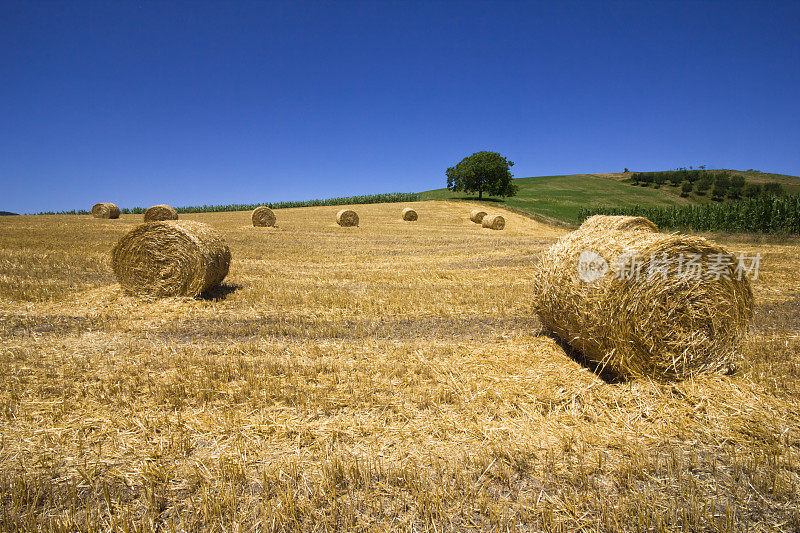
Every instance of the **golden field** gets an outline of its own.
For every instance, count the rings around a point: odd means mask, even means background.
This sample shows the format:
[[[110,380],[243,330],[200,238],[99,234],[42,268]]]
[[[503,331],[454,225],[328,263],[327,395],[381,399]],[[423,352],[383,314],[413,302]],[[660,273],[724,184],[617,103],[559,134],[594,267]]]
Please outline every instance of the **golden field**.
[[[800,527],[800,290],[797,286],[800,240],[716,235],[711,238],[731,250],[762,254],[761,273],[753,288],[758,306],[739,371],[730,376],[701,376],[683,382],[615,381],[598,376],[541,331],[530,297],[537,256],[565,231],[503,210],[507,229],[495,232],[468,221],[469,203],[418,202],[419,221],[401,221],[402,204],[359,205],[360,228],[338,228],[334,216],[343,206],[276,210],[278,228],[252,228],[249,212],[180,215],[210,224],[225,236],[234,258],[224,285],[202,299],[176,298],[148,301],[122,295],[109,267],[109,251],[118,238],[141,221],[141,215],[106,221],[76,215],[0,217],[0,529],[73,531],[494,530],[516,531],[797,531]]]

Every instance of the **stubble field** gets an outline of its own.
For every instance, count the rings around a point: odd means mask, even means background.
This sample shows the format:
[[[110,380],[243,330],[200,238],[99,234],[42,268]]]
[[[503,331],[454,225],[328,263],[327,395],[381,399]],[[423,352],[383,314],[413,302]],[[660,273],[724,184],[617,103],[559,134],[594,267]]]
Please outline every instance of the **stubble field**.
[[[800,530],[800,291],[797,287],[800,241],[789,239],[713,236],[730,250],[763,254],[760,276],[753,286],[758,306],[739,372],[729,376],[703,376],[677,383],[621,382],[596,375],[542,331],[531,309],[531,283],[538,255],[565,231],[508,212],[505,231],[485,230],[468,221],[469,203],[414,203],[420,221],[402,222],[400,204],[354,205],[362,220],[359,228],[339,228],[333,219],[341,206],[277,210],[278,228],[253,228],[246,212],[180,216],[210,224],[224,234],[234,258],[225,285],[202,299],[176,298],[146,301],[121,294],[108,262],[110,247],[141,219],[97,220],[87,216],[0,217],[0,529],[189,531],[390,529],[410,531],[474,530],[711,531]]]

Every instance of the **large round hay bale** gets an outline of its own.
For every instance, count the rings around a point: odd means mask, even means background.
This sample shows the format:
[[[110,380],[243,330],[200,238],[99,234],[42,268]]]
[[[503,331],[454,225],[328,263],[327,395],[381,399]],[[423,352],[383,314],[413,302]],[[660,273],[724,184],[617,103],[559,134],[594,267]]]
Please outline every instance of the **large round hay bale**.
[[[488,215],[484,216],[481,223],[483,228],[489,228],[495,230],[500,230],[504,229],[505,225],[505,219],[500,215],[493,214],[495,215]]]
[[[341,226],[346,227],[358,226],[359,222],[358,214],[354,211],[349,209],[341,209],[337,214],[336,219],[337,223]]]
[[[416,211],[414,209],[410,208],[405,208],[402,212],[402,219],[405,221],[414,221],[418,220],[418,215]]]
[[[144,221],[147,222],[153,221],[178,220],[178,212],[171,206],[162,204],[153,206],[147,209],[144,214]]]
[[[230,250],[221,236],[209,226],[198,222],[184,220],[147,222],[137,226],[119,240],[112,249],[112,267],[119,283],[128,294],[153,297],[184,296],[196,296],[219,284],[228,273],[231,257]]]
[[[112,203],[105,202],[101,202],[94,205],[91,210],[92,216],[96,218],[107,219],[118,219],[121,213],[120,208],[116,205]]]
[[[658,228],[656,224],[644,217],[626,216],[595,215],[588,218],[581,224],[580,229],[586,231],[602,230],[639,231],[657,232]]]
[[[682,379],[696,373],[729,371],[736,366],[740,347],[753,313],[753,298],[749,281],[736,270],[738,260],[722,248],[700,237],[641,231],[598,230],[592,227],[571,232],[543,254],[535,281],[534,306],[544,326],[600,367],[609,368],[622,377],[648,376],[658,379]]]
[[[486,212],[480,209],[475,209],[471,211],[470,215],[470,219],[471,221],[476,223],[481,224],[483,219],[487,214]]]
[[[252,213],[252,225],[258,227],[271,227],[275,225],[276,217],[273,211],[269,208],[265,206],[258,206]]]

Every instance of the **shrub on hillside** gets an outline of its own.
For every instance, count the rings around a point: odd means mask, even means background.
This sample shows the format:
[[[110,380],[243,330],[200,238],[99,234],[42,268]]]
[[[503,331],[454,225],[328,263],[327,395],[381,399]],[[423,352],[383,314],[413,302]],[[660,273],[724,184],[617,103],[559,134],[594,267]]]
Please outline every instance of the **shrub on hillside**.
[[[784,192],[783,188],[781,184],[776,182],[771,182],[764,184],[763,189],[766,194],[778,196],[783,194]]]
[[[743,190],[743,196],[747,198],[754,198],[762,194],[763,190],[760,184],[756,184],[750,183],[745,186]]]

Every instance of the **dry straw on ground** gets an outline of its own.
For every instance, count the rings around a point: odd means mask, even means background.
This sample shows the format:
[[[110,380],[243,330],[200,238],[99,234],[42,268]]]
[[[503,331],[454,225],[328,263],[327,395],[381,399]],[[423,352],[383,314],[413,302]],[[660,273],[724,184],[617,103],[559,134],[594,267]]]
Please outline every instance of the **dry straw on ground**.
[[[544,326],[591,361],[624,377],[648,376],[660,379],[682,379],[697,373],[729,371],[736,366],[740,348],[753,313],[753,297],[748,279],[735,271],[737,260],[722,248],[700,237],[659,233],[640,223],[634,231],[605,230],[601,227],[614,227],[614,220],[599,220],[565,236],[543,254],[536,280],[536,309]],[[714,272],[713,265],[723,261],[719,279],[699,279],[694,271],[687,270],[688,258],[698,258],[701,277]],[[631,221],[619,220],[620,225]]]
[[[491,215],[487,215],[482,218],[482,226],[485,228],[489,228],[495,230],[500,230],[504,229],[505,225],[505,220],[503,216],[495,214]]]
[[[471,221],[479,224],[482,223],[483,218],[488,214],[484,211],[479,209],[475,209],[471,211],[470,215],[470,219]]]
[[[611,230],[626,231],[641,230],[653,232],[657,232],[658,228],[656,224],[644,217],[626,216],[595,215],[586,219],[579,228],[584,231],[597,230]]]
[[[717,235],[724,247],[765,255],[753,288],[761,305],[745,344],[741,371],[731,376],[699,376],[674,384],[642,379],[610,384],[578,363],[540,331],[540,321],[530,314],[534,261],[566,231],[499,209],[509,223],[503,232],[465,231],[464,202],[417,202],[425,232],[396,219],[403,205],[358,205],[358,214],[370,222],[360,229],[334,227],[332,217],[341,207],[281,209],[281,232],[272,234],[266,254],[264,231],[248,224],[249,211],[192,214],[222,233],[238,259],[213,299],[167,298],[152,301],[123,295],[104,259],[121,234],[116,224],[74,216],[0,217],[0,440],[0,531],[61,530],[305,531],[370,529],[385,531],[708,531],[797,532],[800,519],[800,300],[797,296],[797,262],[800,240]]]
[[[252,211],[252,225],[258,227],[271,227],[275,225],[276,217],[273,211],[269,208],[265,206],[259,206]]]
[[[178,212],[171,206],[162,204],[160,205],[153,206],[147,209],[144,214],[144,221],[147,222],[155,221],[174,220],[178,220]]]
[[[359,226],[359,219],[358,215],[355,211],[348,209],[342,209],[337,213],[336,220],[339,225],[345,227]]]
[[[182,296],[197,296],[220,283],[228,273],[231,256],[229,249],[222,237],[208,225],[192,221],[160,221],[141,224],[122,237],[112,249],[112,266],[118,282],[128,294],[155,297]]]
[[[107,219],[118,219],[121,213],[120,208],[116,205],[112,203],[104,202],[95,204],[92,208],[91,211],[92,216],[96,218]]]
[[[410,208],[405,208],[402,212],[402,219],[405,221],[415,221],[418,219],[418,215],[416,211],[414,209]]]

